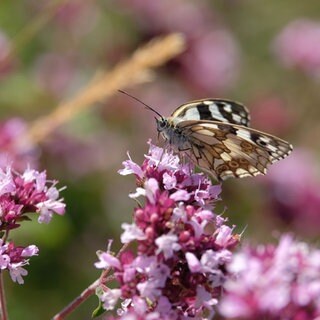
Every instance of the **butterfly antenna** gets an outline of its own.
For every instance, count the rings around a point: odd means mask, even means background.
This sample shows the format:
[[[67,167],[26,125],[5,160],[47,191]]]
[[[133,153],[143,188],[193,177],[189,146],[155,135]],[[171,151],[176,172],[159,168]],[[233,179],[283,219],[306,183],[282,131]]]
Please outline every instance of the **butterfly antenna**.
[[[118,90],[119,92],[124,94],[128,96],[142,104],[147,108],[145,109],[147,109],[153,112],[158,115],[162,120],[163,118],[163,116],[158,112],[154,109],[139,99],[126,92],[122,90]]]

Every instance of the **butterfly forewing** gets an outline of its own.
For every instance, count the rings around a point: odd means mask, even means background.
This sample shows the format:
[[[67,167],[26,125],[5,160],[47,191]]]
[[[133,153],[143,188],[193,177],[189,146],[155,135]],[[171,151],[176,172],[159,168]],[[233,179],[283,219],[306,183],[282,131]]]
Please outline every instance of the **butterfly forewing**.
[[[220,121],[225,123],[229,123],[246,126],[249,126],[250,119],[249,112],[245,106],[239,103],[227,100],[219,99],[204,99],[191,102],[184,104],[179,107],[174,111],[169,119],[175,124],[176,124],[182,121],[195,120],[201,120]]]
[[[214,121],[197,121],[192,120],[180,122],[177,126],[183,135],[187,136],[191,147],[187,152],[192,161],[204,170],[209,172],[216,178],[220,180],[224,180],[230,177],[240,178],[248,176],[254,176],[266,173],[268,165],[285,157],[291,152],[292,147],[289,143],[271,135],[246,127]]]

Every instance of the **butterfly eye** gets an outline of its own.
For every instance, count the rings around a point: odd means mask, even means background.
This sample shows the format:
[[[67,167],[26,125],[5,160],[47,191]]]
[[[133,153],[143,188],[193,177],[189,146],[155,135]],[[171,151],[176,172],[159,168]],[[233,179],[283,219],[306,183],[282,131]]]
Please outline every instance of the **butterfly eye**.
[[[167,126],[168,123],[167,122],[165,119],[156,119],[157,123],[157,130],[160,132],[164,130]]]

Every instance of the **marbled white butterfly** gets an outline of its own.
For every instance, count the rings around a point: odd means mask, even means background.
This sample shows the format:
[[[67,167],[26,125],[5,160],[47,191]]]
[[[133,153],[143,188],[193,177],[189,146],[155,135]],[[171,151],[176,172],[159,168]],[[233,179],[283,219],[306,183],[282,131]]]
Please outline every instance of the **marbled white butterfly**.
[[[231,177],[240,178],[250,176],[255,176],[261,174],[266,174],[268,165],[286,157],[292,150],[292,145],[282,139],[249,127],[250,116],[249,112],[245,106],[237,102],[221,99],[205,99],[193,101],[180,106],[174,111],[170,117],[166,118],[155,110],[138,99],[123,91],[121,91],[143,104],[150,110],[159,116],[156,120],[158,131],[163,137],[176,151],[186,153],[189,158],[198,166],[203,170],[210,173],[216,179],[221,181]]]

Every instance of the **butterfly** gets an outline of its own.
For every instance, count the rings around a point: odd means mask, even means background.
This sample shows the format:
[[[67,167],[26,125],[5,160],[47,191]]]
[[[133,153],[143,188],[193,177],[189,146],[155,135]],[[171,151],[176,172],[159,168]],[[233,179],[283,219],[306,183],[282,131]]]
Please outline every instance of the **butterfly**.
[[[201,169],[207,172],[214,178],[219,181],[225,180],[231,177],[236,178],[241,178],[249,176],[254,176],[266,174],[268,166],[275,162],[288,156],[292,150],[292,145],[282,139],[249,127],[250,119],[250,115],[248,109],[240,103],[229,100],[221,99],[203,99],[190,102],[181,105],[172,113],[170,117],[164,117],[158,112],[138,99],[121,90],[121,92],[126,94],[145,105],[150,110],[160,118],[156,118],[157,130],[163,137],[176,151],[185,153],[191,161]]]

